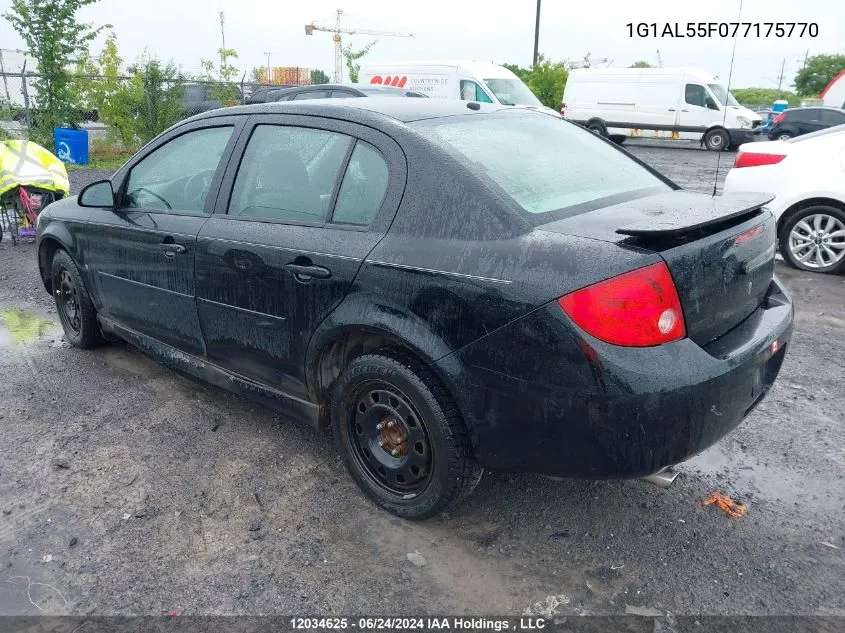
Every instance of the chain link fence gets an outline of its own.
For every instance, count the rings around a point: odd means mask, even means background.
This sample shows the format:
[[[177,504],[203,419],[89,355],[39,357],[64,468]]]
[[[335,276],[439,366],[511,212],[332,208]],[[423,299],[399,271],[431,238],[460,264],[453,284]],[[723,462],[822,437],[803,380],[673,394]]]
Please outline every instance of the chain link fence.
[[[64,74],[61,79],[65,105],[61,108],[49,107],[42,95],[50,93],[47,89],[51,77],[23,70],[19,72],[0,72],[0,138],[31,138],[51,148],[53,128],[62,127],[88,130],[91,152],[131,152],[178,121],[209,110],[243,104],[257,90],[265,86],[250,82],[219,82],[183,79],[174,80],[151,76],[150,72],[116,76]]]

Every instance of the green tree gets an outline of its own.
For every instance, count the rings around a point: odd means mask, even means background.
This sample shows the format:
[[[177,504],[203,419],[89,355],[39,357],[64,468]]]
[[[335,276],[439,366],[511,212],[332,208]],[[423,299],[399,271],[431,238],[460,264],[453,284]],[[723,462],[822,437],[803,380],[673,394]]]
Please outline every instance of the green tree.
[[[795,77],[794,84],[799,97],[814,97],[820,94],[835,76],[845,69],[845,55],[829,55],[821,54],[809,58],[805,67],[799,70]]]
[[[95,28],[90,24],[77,22],[76,13],[80,8],[94,4],[99,0],[12,0],[11,9],[3,15],[25,42],[27,52],[37,60],[39,76],[32,81],[35,91],[38,113],[32,122],[32,135],[35,140],[46,145],[51,143],[53,128],[65,124],[74,118],[72,105],[73,93],[71,77],[67,70],[73,57],[84,54],[89,44],[107,25]]]
[[[234,82],[239,71],[231,62],[239,57],[235,49],[219,48],[218,53],[220,61],[217,65],[212,60],[202,59],[201,64],[203,71],[203,80],[215,83],[209,89],[209,96],[226,107],[238,103],[238,94]]]
[[[361,65],[356,62],[366,56],[377,41],[372,41],[361,49],[356,51],[352,50],[351,44],[343,48],[342,52],[349,75],[350,82],[357,83]]]
[[[782,99],[788,101],[790,106],[798,105],[801,99],[793,92],[768,88],[749,87],[751,88],[744,88],[734,89],[730,91],[741,104],[752,105],[771,105],[774,101]]]
[[[132,75],[129,87],[118,94],[115,106],[123,113],[134,115],[129,132],[136,142],[142,144],[147,142],[168,128],[182,118],[183,77],[173,61],[164,64],[153,57],[140,60],[128,70]]]
[[[317,69],[311,71],[310,78],[311,84],[325,84],[330,82],[329,77],[324,71]]]
[[[642,60],[640,60],[635,62],[628,68],[651,68],[653,67],[649,62]]]
[[[522,79],[545,106],[556,110],[560,109],[564,90],[568,76],[568,70],[563,62],[553,62],[544,56],[539,54],[537,64],[533,68],[530,74]]]
[[[518,77],[525,82],[526,78],[532,73],[531,69],[523,68],[516,64],[505,63],[501,65],[506,68],[512,72]]]

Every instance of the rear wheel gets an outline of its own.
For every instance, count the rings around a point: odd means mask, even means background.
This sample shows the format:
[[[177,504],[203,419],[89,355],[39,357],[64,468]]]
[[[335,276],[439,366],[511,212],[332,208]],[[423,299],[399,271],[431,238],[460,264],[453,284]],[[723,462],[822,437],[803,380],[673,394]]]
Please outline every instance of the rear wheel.
[[[777,135],[777,140],[782,141],[790,140],[793,136],[791,133],[787,132],[782,132]]]
[[[52,288],[57,311],[67,339],[71,345],[81,348],[92,348],[102,343],[103,339],[97,322],[95,309],[76,265],[67,252],[61,249],[55,252],[52,263]]]
[[[607,129],[603,121],[596,119],[597,120],[592,120],[587,123],[586,128],[590,131],[599,136],[606,137],[607,135]]]
[[[333,434],[338,448],[351,475],[367,495],[379,506],[402,518],[423,519],[436,515],[452,503],[472,491],[483,472],[473,457],[467,431],[452,400],[433,375],[421,362],[400,352],[383,350],[356,358],[345,369],[334,385],[331,409]]]
[[[812,205],[804,208],[787,218],[781,228],[779,237],[781,253],[786,261],[794,267],[804,270],[823,273],[834,273],[845,271],[845,210],[827,205]]]
[[[704,138],[704,144],[707,149],[713,151],[723,151],[730,145],[730,138],[726,130],[719,128],[708,131]]]

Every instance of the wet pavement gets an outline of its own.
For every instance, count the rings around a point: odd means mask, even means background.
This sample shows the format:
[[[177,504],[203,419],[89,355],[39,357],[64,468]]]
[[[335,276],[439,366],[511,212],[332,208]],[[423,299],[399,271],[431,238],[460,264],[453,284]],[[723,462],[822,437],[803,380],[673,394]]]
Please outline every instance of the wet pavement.
[[[327,435],[289,423],[279,414],[179,374],[122,344],[84,352],[64,344],[51,301],[39,286],[33,245],[12,246],[4,240],[0,247],[0,571],[0,614],[163,614],[175,608],[182,614],[341,614],[410,613],[519,614],[537,603],[552,604],[559,615],[620,614],[635,606],[676,614],[796,614],[845,615],[845,444],[842,439],[845,398],[845,278],[801,273],[778,264],[777,270],[795,295],[796,330],[779,379],[769,396],[738,429],[708,451],[679,467],[680,478],[666,491],[641,482],[553,481],[539,477],[486,473],[475,494],[448,514],[424,523],[405,523],[372,507],[347,476]],[[700,151],[631,146],[630,150],[683,185],[711,189],[715,155]],[[748,505],[744,517],[734,520],[701,500],[716,490]],[[102,174],[76,171],[71,177],[76,189]]]

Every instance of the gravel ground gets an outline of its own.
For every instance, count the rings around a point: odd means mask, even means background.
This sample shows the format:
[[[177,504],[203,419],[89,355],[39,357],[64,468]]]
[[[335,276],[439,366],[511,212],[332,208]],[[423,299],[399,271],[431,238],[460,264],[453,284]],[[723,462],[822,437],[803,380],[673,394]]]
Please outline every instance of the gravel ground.
[[[845,614],[845,455],[841,432],[845,398],[845,279],[777,268],[796,297],[796,331],[780,377],[770,395],[738,429],[713,448],[680,467],[681,475],[669,491],[639,482],[579,482],[487,473],[472,498],[449,514],[424,523],[406,523],[372,507],[348,478],[327,436],[289,423],[282,416],[218,389],[188,379],[121,344],[86,353],[66,346],[56,325],[53,306],[38,282],[32,245],[11,246],[5,239],[0,246],[0,303],[7,329],[0,329],[0,429],[0,571],[8,582],[0,583],[0,614],[162,614],[176,608],[181,614],[345,614],[402,613],[517,614],[540,601],[559,602],[558,614],[620,614],[629,604],[677,614]],[[632,145],[627,149],[685,186],[710,191],[716,155],[694,150]],[[717,490],[750,504],[745,517],[733,520],[700,500]],[[104,174],[76,170],[71,174],[74,190]],[[417,551],[427,564],[417,567],[406,556]],[[721,162],[725,172],[734,158],[726,153]]]

